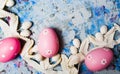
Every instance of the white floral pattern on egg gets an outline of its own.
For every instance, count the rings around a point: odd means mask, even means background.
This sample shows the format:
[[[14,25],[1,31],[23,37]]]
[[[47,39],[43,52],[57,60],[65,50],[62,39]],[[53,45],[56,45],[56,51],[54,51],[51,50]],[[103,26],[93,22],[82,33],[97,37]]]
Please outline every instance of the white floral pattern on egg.
[[[94,50],[89,53],[88,54],[85,59],[85,63],[88,69],[92,71],[98,71],[103,69],[107,67],[111,62],[113,58],[113,53],[110,49],[106,48],[98,48]],[[107,50],[107,51],[106,52],[106,50]]]
[[[49,28],[45,28],[40,34],[39,36],[38,43],[38,49],[41,55],[45,57],[51,57],[57,54],[57,53],[59,49],[59,41],[57,35],[53,29]]]

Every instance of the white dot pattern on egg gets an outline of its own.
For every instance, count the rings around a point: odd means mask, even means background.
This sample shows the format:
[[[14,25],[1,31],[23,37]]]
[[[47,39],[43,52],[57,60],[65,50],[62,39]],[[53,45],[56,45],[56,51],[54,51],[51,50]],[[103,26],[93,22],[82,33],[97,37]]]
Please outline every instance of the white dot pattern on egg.
[[[49,31],[47,29],[43,31],[43,35],[47,35]]]
[[[5,58],[5,55],[3,54],[0,56],[3,58]]]
[[[11,45],[10,50],[13,50],[15,48],[12,46]]]
[[[92,58],[92,55],[88,55],[87,58],[89,60],[93,59]]]
[[[88,61],[89,59],[94,65],[96,62],[92,56],[93,55],[88,55],[87,57]]]
[[[52,54],[52,51],[51,50],[47,50],[46,54]]]
[[[103,50],[108,51],[109,51],[109,49],[103,48]]]
[[[102,65],[104,65],[108,62],[107,61],[106,59],[102,59],[101,62]]]

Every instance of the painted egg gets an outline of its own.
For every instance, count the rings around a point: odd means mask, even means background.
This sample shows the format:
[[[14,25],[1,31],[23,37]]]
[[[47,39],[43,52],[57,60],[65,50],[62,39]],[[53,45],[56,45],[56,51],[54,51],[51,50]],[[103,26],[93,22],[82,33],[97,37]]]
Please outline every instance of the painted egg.
[[[111,62],[113,58],[113,53],[110,49],[106,48],[98,48],[94,50],[87,54],[86,58],[85,59],[85,63],[88,69],[94,72],[97,71],[99,71],[106,68]]]
[[[6,38],[0,41],[0,62],[3,62],[4,63],[9,61],[13,59],[17,56],[20,51],[20,49],[21,45],[20,42],[17,38],[11,37],[7,38]]]
[[[46,28],[40,33],[38,41],[38,45],[39,53],[44,57],[51,57],[57,54],[57,53],[59,49],[59,42],[56,32],[51,28]]]

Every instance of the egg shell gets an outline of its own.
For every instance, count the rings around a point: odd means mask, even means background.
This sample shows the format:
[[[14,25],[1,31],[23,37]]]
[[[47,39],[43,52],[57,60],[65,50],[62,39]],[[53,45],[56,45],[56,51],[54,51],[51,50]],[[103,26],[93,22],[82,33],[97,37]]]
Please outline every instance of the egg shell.
[[[85,59],[85,63],[88,69],[94,72],[97,71],[99,71],[105,69],[111,62],[113,58],[113,53],[110,49],[106,48],[98,48],[94,50],[87,54],[86,58]]]
[[[46,28],[40,33],[38,41],[38,45],[39,53],[44,57],[51,57],[57,54],[57,53],[59,49],[59,42],[56,32],[51,28]]]
[[[21,46],[20,42],[18,38],[10,37],[8,38],[2,39],[0,42],[0,62],[3,62],[4,63],[9,61],[13,59],[17,56],[20,51]]]

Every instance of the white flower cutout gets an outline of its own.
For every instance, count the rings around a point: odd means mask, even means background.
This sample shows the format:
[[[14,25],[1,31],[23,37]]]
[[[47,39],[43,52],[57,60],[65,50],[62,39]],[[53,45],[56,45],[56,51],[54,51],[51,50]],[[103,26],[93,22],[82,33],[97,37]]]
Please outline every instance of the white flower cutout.
[[[48,30],[44,30],[43,33],[43,35],[47,35],[48,34]]]
[[[102,65],[104,65],[108,62],[107,61],[106,59],[102,59],[101,62]]]
[[[105,48],[102,50],[108,51],[110,50]]]
[[[87,58],[88,60],[92,60],[92,55],[88,55]]]

